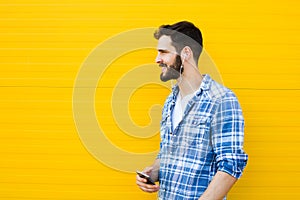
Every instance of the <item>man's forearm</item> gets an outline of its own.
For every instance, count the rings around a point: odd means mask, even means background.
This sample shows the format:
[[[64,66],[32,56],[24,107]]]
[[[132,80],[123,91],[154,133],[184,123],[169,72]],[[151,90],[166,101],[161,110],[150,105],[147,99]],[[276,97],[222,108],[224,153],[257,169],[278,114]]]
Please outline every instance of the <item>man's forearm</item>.
[[[156,159],[152,165],[152,169],[150,177],[151,175],[151,177],[154,181],[158,181],[158,173],[160,165],[160,159]]]
[[[218,171],[211,182],[206,190],[200,198],[199,200],[221,200],[225,197],[232,187],[237,180],[237,179],[230,175],[224,172],[220,171]]]

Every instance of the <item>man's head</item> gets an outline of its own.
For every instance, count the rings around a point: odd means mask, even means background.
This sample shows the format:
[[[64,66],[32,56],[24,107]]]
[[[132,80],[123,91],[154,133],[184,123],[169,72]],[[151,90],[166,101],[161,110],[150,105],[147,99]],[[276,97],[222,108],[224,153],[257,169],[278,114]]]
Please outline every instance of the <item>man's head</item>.
[[[187,46],[191,49],[193,53],[193,57],[196,63],[198,62],[201,52],[202,52],[203,42],[201,31],[193,24],[190,22],[184,21],[183,21],[170,25],[164,25],[160,26],[158,30],[154,33],[154,38],[159,39],[162,35],[170,36],[172,43],[172,44],[175,48],[178,55],[180,55],[183,48]]]
[[[162,69],[160,77],[162,81],[167,81],[173,79],[178,79],[183,72],[184,68],[183,67],[185,59],[192,58],[194,61],[194,63],[197,63],[202,49],[202,36],[200,30],[191,23],[184,21],[171,25],[163,25],[154,33],[154,37],[158,40],[158,55],[156,61]]]

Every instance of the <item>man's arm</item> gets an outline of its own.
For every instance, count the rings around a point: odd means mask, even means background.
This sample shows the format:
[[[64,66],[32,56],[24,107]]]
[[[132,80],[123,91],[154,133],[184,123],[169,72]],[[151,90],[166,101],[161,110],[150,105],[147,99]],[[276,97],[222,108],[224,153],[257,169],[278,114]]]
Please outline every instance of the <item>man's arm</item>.
[[[224,172],[220,171],[218,171],[211,182],[206,190],[203,194],[199,199],[200,200],[222,200],[227,194],[237,180],[237,179],[230,175]]]
[[[237,179],[241,177],[243,170],[247,163],[248,158],[247,154],[243,151],[244,131],[244,120],[240,106],[236,97],[232,92],[228,92],[222,99],[217,110],[211,125],[212,137],[212,143],[213,149],[216,155],[217,168],[217,172],[208,186],[206,190],[200,198],[200,200],[216,200],[223,199],[227,194],[237,180]]]
[[[159,185],[154,185],[146,184],[147,180],[143,178],[142,178],[137,175],[136,178],[136,183],[139,187],[142,190],[146,192],[152,193],[153,192],[157,192],[159,189]],[[158,181],[158,175],[160,163],[160,159],[156,159],[152,165],[153,166],[147,167],[142,171],[145,173],[149,175],[154,182]]]

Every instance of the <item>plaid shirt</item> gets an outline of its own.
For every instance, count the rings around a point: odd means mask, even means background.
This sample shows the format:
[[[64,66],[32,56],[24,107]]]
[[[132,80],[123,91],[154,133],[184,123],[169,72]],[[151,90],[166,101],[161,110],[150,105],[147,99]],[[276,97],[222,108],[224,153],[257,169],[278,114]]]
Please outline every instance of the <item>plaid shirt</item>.
[[[178,86],[174,87],[166,101],[163,110],[161,125],[161,136],[160,151],[157,158],[160,159],[159,181],[160,185],[159,199],[166,200],[177,200],[186,199],[191,200],[198,199],[206,189],[217,171],[222,171],[227,173],[236,178],[240,177],[249,157],[243,152],[244,125],[244,121],[241,109],[237,99],[233,92],[212,80],[209,75],[205,75],[199,89],[188,103],[186,107],[182,119],[172,132],[172,114],[175,104],[177,95],[179,91]]]

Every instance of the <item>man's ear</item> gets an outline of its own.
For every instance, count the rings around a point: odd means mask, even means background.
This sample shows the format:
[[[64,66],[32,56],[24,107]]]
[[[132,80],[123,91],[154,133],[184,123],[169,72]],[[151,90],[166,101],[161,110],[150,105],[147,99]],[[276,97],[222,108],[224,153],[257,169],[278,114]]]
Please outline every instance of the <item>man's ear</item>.
[[[192,51],[190,47],[189,46],[185,46],[182,50],[181,52],[181,56],[182,60],[188,60],[192,54]]]

